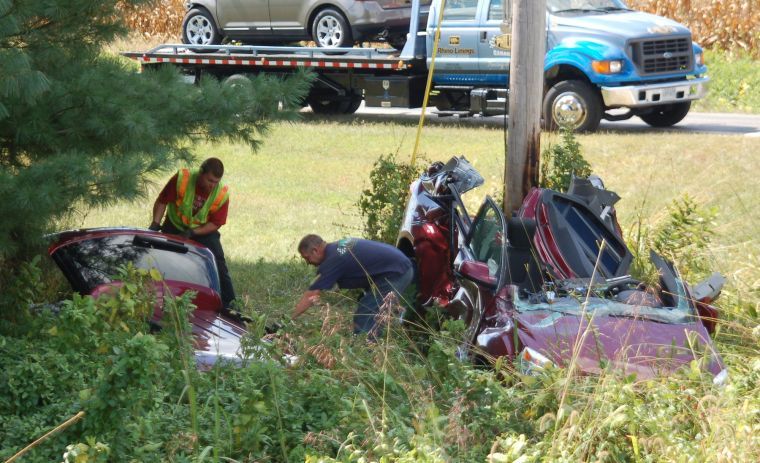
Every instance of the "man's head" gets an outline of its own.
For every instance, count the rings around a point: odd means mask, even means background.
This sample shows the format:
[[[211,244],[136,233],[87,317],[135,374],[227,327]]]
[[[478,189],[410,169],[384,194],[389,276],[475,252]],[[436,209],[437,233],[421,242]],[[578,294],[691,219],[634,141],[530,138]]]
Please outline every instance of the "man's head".
[[[326,242],[319,236],[314,234],[310,234],[303,237],[298,246],[298,250],[302,258],[311,265],[316,266],[320,265],[324,260]]]
[[[201,164],[200,173],[197,184],[200,189],[205,192],[210,192],[219,184],[224,173],[224,167],[222,161],[217,158],[212,157],[207,159]]]

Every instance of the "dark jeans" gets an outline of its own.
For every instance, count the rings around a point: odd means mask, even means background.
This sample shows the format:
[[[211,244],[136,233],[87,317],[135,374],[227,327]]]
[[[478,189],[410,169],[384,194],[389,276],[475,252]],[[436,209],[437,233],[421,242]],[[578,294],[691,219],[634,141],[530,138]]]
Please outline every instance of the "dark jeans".
[[[414,271],[411,269],[404,274],[390,278],[380,278],[373,283],[377,286],[367,291],[359,300],[358,306],[354,315],[354,333],[367,333],[372,331],[376,324],[375,316],[379,313],[380,308],[386,295],[393,292],[397,295],[399,304],[403,302],[403,293],[413,280]]]
[[[220,240],[220,233],[217,231],[206,235],[194,235],[191,239],[207,247],[213,253],[216,263],[220,283],[223,308],[229,308],[230,304],[235,298],[235,292],[226,262],[223,249]],[[178,230],[168,219],[164,221],[161,230],[162,232],[170,234],[182,235],[182,231]]]

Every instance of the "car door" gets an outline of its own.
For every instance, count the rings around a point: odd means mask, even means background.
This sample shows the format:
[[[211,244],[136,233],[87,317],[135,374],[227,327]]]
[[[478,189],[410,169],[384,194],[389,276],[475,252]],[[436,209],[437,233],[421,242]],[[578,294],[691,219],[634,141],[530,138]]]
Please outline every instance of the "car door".
[[[464,245],[460,250],[456,273],[460,287],[452,301],[457,317],[465,322],[465,330],[459,354],[466,356],[480,329],[486,305],[505,283],[505,273],[504,268],[507,253],[506,222],[503,213],[491,198],[486,198],[467,233]]]
[[[480,79],[478,65],[478,14],[480,3],[488,0],[447,0],[444,6],[440,35],[436,57],[434,79],[436,83],[444,83],[458,84],[477,83]],[[440,2],[436,2],[430,13],[431,17],[427,31],[427,49],[432,51],[439,18]],[[428,66],[431,66],[432,53],[428,53]]]
[[[504,272],[504,266],[506,262],[507,247],[506,230],[506,221],[502,211],[491,198],[487,197],[481,206],[478,213],[469,230],[466,240],[466,246],[472,260],[485,264],[488,269],[488,280],[493,282],[485,286],[490,286],[489,291],[498,290],[505,283]]]
[[[490,85],[508,85],[509,64],[511,57],[511,48],[512,0],[485,0],[487,4],[480,12],[479,20],[481,25],[478,38],[478,56],[480,71],[486,83]]]
[[[312,0],[271,0],[269,6],[272,31],[273,35],[282,37],[307,36],[309,14],[311,10],[316,2]]]
[[[271,35],[271,30],[269,6],[269,0],[217,0],[216,4],[217,8],[217,17],[219,21],[219,28],[225,32],[225,35],[240,36],[252,36]]]

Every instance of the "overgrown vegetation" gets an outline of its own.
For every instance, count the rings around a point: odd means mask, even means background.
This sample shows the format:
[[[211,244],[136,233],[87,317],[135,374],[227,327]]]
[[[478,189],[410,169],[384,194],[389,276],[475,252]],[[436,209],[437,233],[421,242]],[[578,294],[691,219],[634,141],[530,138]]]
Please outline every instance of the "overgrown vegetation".
[[[393,153],[379,157],[369,175],[370,187],[363,190],[360,198],[356,204],[364,221],[364,238],[385,242],[391,244],[395,244],[409,193],[410,184],[419,174],[421,168],[397,160],[395,155]]]
[[[539,183],[541,187],[563,192],[567,191],[573,176],[582,178],[587,177],[592,173],[590,164],[582,155],[580,145],[571,129],[561,128],[561,142],[552,144],[543,149],[541,154],[540,175]]]
[[[705,111],[760,113],[760,63],[760,59],[743,52],[730,52],[708,51],[705,56],[711,80],[709,93],[706,99],[698,101],[695,106],[696,110]]]

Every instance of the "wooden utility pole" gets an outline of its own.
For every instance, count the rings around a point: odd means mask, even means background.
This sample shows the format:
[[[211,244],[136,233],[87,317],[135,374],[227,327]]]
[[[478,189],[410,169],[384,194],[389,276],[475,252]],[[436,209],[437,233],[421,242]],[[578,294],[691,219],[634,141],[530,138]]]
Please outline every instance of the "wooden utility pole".
[[[507,217],[518,208],[531,187],[538,185],[540,152],[540,121],[543,92],[543,71],[546,42],[546,0],[512,0],[511,43],[512,47],[509,88],[508,149],[505,167],[504,212]],[[509,15],[505,15],[505,21],[509,20]]]

